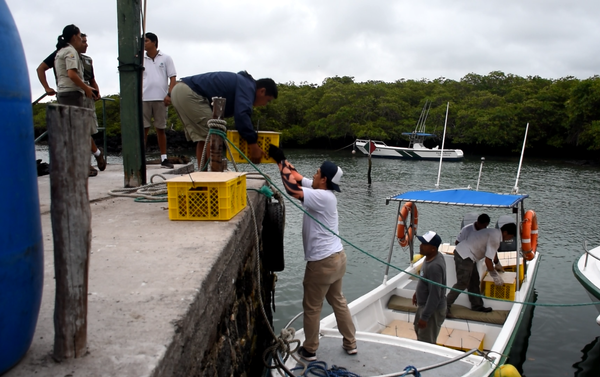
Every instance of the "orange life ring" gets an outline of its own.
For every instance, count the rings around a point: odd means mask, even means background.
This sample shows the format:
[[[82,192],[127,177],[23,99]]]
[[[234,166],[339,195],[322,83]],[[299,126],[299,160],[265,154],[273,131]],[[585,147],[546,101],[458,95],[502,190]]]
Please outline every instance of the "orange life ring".
[[[523,222],[521,228],[521,240],[523,253],[526,260],[532,260],[534,256],[537,249],[538,233],[538,229],[537,216],[533,210],[529,210],[525,213]]]
[[[412,202],[406,202],[403,206],[401,210],[400,215],[398,218],[397,233],[397,237],[399,242],[402,247],[406,247],[413,238],[414,237],[413,228],[415,233],[416,233],[418,222],[418,211],[416,205]],[[410,211],[413,215],[412,224],[413,225],[408,227],[408,230],[405,234],[405,226],[407,218]]]

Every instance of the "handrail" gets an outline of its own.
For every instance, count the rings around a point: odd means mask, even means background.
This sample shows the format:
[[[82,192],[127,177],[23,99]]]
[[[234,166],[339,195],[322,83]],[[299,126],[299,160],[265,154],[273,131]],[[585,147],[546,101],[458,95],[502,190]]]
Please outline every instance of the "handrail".
[[[590,255],[597,260],[600,261],[600,258],[590,253],[590,252],[587,248],[587,240],[583,240],[583,245],[586,256],[584,264],[584,267],[587,267],[588,257]]]

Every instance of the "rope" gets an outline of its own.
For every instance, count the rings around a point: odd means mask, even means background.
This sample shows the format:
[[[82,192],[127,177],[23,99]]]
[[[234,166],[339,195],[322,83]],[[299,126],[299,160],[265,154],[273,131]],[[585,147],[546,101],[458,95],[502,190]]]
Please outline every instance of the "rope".
[[[227,128],[226,127],[227,123],[225,120],[217,119],[209,119],[207,123],[209,130],[208,136],[213,133],[214,133],[220,136],[225,140],[227,139],[226,132]],[[202,171],[207,167],[204,165],[206,153],[206,149],[208,142],[205,141],[203,150],[201,160],[199,164],[199,170]],[[210,159],[208,157],[207,162],[207,166]],[[236,170],[237,172],[237,167]]]
[[[405,273],[414,278],[420,279],[428,283],[465,294],[496,301],[518,304],[545,307],[576,307],[597,305],[597,302],[590,302],[567,304],[538,303],[522,301],[514,301],[486,296],[456,289],[425,278],[419,275],[411,273],[401,268],[391,264],[369,253],[333,231],[306,211],[293,199],[288,196],[286,192],[281,189],[271,180],[269,176],[265,174],[241,152],[239,148],[230,140],[226,136],[222,131],[210,130],[208,134],[213,133],[221,134],[222,137],[235,148],[238,153],[269,183],[269,186],[276,189],[280,196],[284,197],[302,212],[320,225],[326,230],[358,251],[379,262],[401,272]]]
[[[166,179],[162,174],[155,174],[150,179],[151,183],[139,187],[129,188],[122,188],[109,190],[108,194],[112,196],[123,197],[135,197],[137,202],[143,202],[147,203],[152,202],[167,202],[166,194],[167,195]],[[154,177],[160,177],[165,181],[161,182],[153,183]]]
[[[334,153],[342,150],[354,145],[354,142],[342,148],[335,150]]]
[[[403,374],[403,376],[405,375],[412,374],[416,377],[421,377],[421,375],[419,371],[418,371],[416,367],[409,365],[403,370],[407,373]]]
[[[346,368],[333,365],[329,370],[326,362],[322,361],[314,361],[309,363],[307,367],[303,371],[302,376],[308,376],[310,372],[313,375],[320,377],[361,377],[357,374],[349,371]],[[291,371],[300,370],[302,367],[298,367],[291,369]]]

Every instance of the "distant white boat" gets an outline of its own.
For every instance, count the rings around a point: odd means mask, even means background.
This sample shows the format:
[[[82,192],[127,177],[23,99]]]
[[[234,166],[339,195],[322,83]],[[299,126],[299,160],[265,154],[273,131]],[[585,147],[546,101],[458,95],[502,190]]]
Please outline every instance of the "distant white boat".
[[[586,290],[589,296],[594,302],[598,302],[597,309],[600,314],[600,246],[590,250],[586,250],[573,264],[573,273],[577,279]],[[600,326],[600,316],[598,316],[596,321]]]
[[[401,134],[409,137],[409,147],[402,147],[388,146],[383,141],[363,139],[357,139],[354,144],[356,149],[368,156],[370,153],[371,157],[416,160],[440,160],[440,156],[443,156],[443,160],[448,161],[459,161],[463,159],[464,155],[462,150],[458,149],[440,149],[438,145],[434,148],[427,148],[424,144],[425,139],[429,137],[436,137],[436,135],[425,132],[425,124],[429,111],[431,105],[431,101],[426,101],[414,131]]]
[[[438,145],[434,149],[426,148],[423,144],[423,140],[412,143],[412,147],[400,147],[388,146],[382,141],[358,139],[355,142],[356,149],[368,156],[369,154],[369,142],[371,151],[371,157],[416,160],[432,160],[439,161],[443,153],[443,161],[461,161],[464,157],[464,152],[460,149],[447,149],[441,150]],[[433,136],[433,134],[419,133],[407,133],[414,138],[423,138]]]

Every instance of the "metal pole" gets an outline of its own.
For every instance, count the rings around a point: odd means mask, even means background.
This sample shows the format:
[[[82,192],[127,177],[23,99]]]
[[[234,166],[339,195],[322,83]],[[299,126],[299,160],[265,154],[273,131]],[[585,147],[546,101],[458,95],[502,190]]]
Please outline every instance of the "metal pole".
[[[144,145],[144,133],[142,119],[142,89],[141,82],[143,66],[143,40],[140,34],[140,16],[141,12],[139,0],[118,0],[117,4],[118,26],[118,40],[120,87],[121,98],[120,105],[122,145],[123,151],[124,187],[138,187],[146,183],[146,169]]]
[[[480,168],[477,182],[476,191],[478,191],[480,180],[482,173],[482,169],[485,159],[486,158],[482,157],[481,160]]]
[[[446,116],[445,119],[443,136],[441,149],[439,166],[438,173],[437,182],[435,185],[436,188],[439,188],[439,186],[441,171],[443,156],[445,139],[446,129],[448,116],[449,108],[449,101],[447,104]]]
[[[525,149],[528,131],[529,123],[527,123],[524,140],[523,142],[522,151],[519,164],[516,180],[514,187],[512,191],[512,194],[517,194],[518,192],[518,182],[519,178]]]
[[[389,264],[391,263],[391,259],[393,251],[394,244],[396,237],[397,222],[400,215],[401,207],[402,203],[400,200],[398,207],[397,213],[395,219],[394,225],[395,225],[392,239],[390,245],[387,263],[384,276],[383,283],[385,285],[387,281],[389,270]]]

